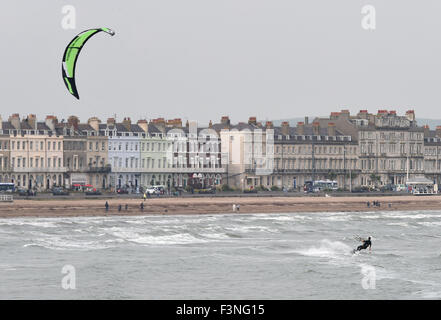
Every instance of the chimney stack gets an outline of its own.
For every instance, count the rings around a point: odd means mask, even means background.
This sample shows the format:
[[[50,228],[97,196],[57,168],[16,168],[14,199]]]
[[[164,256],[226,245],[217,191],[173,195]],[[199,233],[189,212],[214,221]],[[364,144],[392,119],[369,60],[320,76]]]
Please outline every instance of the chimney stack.
[[[429,135],[430,130],[429,125],[428,126],[427,124],[423,126],[424,130],[424,136],[426,137],[430,136]]]
[[[150,122],[153,123],[163,134],[165,131],[166,123],[164,118],[156,118],[158,119],[154,119]]]
[[[182,120],[181,118],[177,118],[173,120],[174,122],[174,127],[177,128],[182,128]]]
[[[289,135],[289,122],[285,121],[281,123],[281,129],[282,135],[287,136]]]
[[[221,124],[225,125],[224,126],[224,128],[229,128],[230,124],[230,120],[228,116],[222,116],[221,120]]]
[[[307,125],[309,124],[309,117],[307,116],[305,116],[304,120],[304,124]]]
[[[107,126],[114,126],[116,121],[115,122],[115,118],[108,118],[107,121]]]
[[[9,118],[10,119],[8,119],[12,126],[16,129],[20,129],[20,117],[18,113],[14,113],[16,114],[12,114]]]
[[[342,118],[349,119],[350,117],[350,111],[346,109],[345,110],[341,110],[340,115]]]
[[[335,120],[339,118],[340,114],[340,112],[331,112],[330,118],[331,120]]]
[[[408,110],[405,115],[408,119],[408,120],[413,121],[415,121],[415,115],[414,110]]]
[[[320,135],[320,123],[318,122],[313,122],[313,135]]]
[[[249,119],[248,124],[252,125],[256,125],[257,123],[257,118],[255,117],[249,117]]]
[[[174,118],[176,119],[171,119],[167,120],[166,125],[167,127],[178,128],[182,128],[182,120],[179,118]]]
[[[125,128],[129,131],[131,130],[131,121],[130,117],[126,117],[124,118],[122,123]]]
[[[102,121],[98,118],[96,117],[92,117],[88,119],[88,123],[94,130],[98,132],[99,130],[99,125],[101,122]]]
[[[299,135],[303,135],[305,134],[304,129],[304,122],[299,122],[297,123],[297,127],[296,134]]]
[[[146,134],[148,131],[148,124],[147,120],[139,120],[138,119],[137,124]]]
[[[37,130],[37,122],[36,115],[34,114],[30,114],[28,115],[26,120],[29,125],[33,130]]]
[[[51,115],[47,115],[45,121],[46,126],[48,126],[51,131],[55,131],[55,126],[57,123],[58,122],[56,116]]]
[[[366,119],[367,121],[368,117],[368,111],[366,110],[360,110],[358,114],[357,115],[358,117],[362,119]]]
[[[328,125],[328,136],[335,136],[336,134],[336,130],[335,123],[331,122],[329,122]]]
[[[78,130],[79,121],[78,117],[72,115],[72,116],[69,117],[67,121],[69,126],[73,127],[76,130]]]
[[[388,115],[388,111],[383,109],[384,110],[378,110],[377,115],[377,117],[381,117],[386,116]]]
[[[266,121],[266,125],[265,125],[267,129],[272,129],[273,127],[273,122],[271,121]]]

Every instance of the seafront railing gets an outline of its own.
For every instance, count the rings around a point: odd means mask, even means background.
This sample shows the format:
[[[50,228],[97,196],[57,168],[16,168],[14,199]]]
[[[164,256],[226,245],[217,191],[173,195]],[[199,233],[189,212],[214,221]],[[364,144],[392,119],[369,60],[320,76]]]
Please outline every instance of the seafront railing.
[[[13,202],[13,195],[6,195],[2,194],[1,196],[0,194],[0,202]]]

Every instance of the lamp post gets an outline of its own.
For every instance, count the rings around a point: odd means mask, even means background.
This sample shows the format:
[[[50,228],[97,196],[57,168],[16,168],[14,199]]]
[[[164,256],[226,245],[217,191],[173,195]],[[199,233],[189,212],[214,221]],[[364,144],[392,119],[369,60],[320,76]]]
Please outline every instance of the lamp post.
[[[344,170],[343,185],[343,189],[347,188],[346,187],[346,145],[344,145],[343,148],[344,153],[343,156],[344,154],[343,164]]]
[[[312,141],[312,145],[311,143],[312,149],[312,187],[314,187],[315,175],[315,151],[314,136],[312,135],[311,137]]]

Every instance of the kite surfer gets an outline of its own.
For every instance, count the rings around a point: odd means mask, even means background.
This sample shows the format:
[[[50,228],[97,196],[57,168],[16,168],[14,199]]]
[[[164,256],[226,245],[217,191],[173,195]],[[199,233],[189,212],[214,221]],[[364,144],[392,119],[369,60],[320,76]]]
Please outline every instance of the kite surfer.
[[[371,251],[372,242],[371,241],[371,237],[368,237],[368,239],[363,239],[359,237],[355,238],[363,243],[361,244],[363,245],[359,245],[357,248],[353,250],[353,254],[354,253],[357,251],[365,250],[365,249],[369,248],[369,251]]]

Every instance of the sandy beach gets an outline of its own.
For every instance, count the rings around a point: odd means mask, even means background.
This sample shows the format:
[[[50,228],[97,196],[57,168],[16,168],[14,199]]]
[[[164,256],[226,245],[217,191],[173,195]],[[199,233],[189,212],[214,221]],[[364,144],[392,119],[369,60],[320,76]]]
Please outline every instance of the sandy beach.
[[[113,199],[107,200],[109,204],[109,211],[105,210],[105,199],[76,199],[26,200],[22,199],[16,200],[12,203],[0,203],[0,218],[19,217],[57,217],[90,216],[135,215],[158,214],[189,214],[264,213],[327,212],[356,212],[394,210],[436,210],[441,209],[441,196],[384,196],[379,198],[366,197],[239,197],[173,198],[159,198],[143,200],[139,199]],[[233,204],[240,204],[240,212],[233,212]],[[373,200],[380,200],[380,207],[371,206]],[[140,203],[144,203],[144,210],[140,208]],[[121,204],[121,212],[117,209]],[[371,205],[367,206],[368,200]]]

